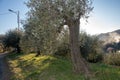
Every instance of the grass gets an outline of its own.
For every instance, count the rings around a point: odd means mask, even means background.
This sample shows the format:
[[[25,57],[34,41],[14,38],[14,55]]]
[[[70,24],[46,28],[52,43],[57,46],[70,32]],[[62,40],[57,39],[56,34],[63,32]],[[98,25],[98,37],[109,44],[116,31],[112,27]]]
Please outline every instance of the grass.
[[[106,65],[102,63],[94,63],[96,64],[91,64],[91,65],[92,72],[93,70],[96,78],[96,80],[120,80],[120,67],[116,66]]]
[[[13,55],[13,54],[9,56],[9,60],[8,58],[11,68],[12,73],[13,71],[13,77],[12,75],[11,80],[85,80],[85,77],[83,75],[79,74],[73,74],[72,69],[72,65],[68,59],[61,57],[47,56],[43,56],[35,57],[35,54],[25,54],[21,55],[17,56],[19,55]],[[109,66],[104,64],[98,63],[96,64],[90,64],[91,68],[94,73],[95,76],[94,77],[92,80],[120,80],[120,67]]]

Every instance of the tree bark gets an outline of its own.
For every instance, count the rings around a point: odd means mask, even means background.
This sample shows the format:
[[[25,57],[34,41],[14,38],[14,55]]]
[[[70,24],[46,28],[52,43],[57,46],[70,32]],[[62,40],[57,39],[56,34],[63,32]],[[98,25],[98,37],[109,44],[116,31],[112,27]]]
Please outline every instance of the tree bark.
[[[40,55],[41,55],[40,50],[41,49],[37,48],[37,53],[35,57],[36,57]]]
[[[38,57],[40,55],[40,51],[38,49],[36,56],[34,57]]]
[[[75,20],[77,21],[73,21],[69,22],[69,26],[68,24],[69,28],[70,34],[70,43],[71,53],[71,57],[73,65],[73,69],[75,73],[82,73],[86,75],[87,76],[91,75],[90,74],[89,66],[88,65],[87,61],[85,61],[85,60],[81,55],[79,45],[79,24],[80,24],[79,20]]]
[[[21,53],[21,49],[19,45],[17,45],[16,50],[17,48],[17,53]]]

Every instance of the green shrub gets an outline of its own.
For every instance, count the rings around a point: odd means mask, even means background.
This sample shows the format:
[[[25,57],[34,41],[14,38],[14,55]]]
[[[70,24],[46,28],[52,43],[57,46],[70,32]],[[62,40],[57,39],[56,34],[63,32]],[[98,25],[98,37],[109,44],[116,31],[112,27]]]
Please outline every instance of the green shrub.
[[[18,52],[16,53],[21,53],[21,47],[19,46],[21,38],[21,37],[23,34],[22,30],[18,31],[17,30],[17,29],[13,30],[9,30],[5,35],[4,39],[3,40],[3,44],[5,48],[11,48],[9,47],[16,49],[14,50]]]
[[[99,40],[97,36],[95,35],[92,36],[88,34],[85,32],[81,32],[80,37],[80,50],[83,57],[90,62],[96,63],[94,62],[100,62],[102,59],[102,52],[103,54],[102,46],[102,42],[100,41]]]
[[[114,53],[108,53],[110,54],[106,54],[104,57],[104,62],[107,64],[120,66],[120,53],[116,53],[112,54]]]
[[[94,63],[102,61],[103,57],[103,56],[100,52],[99,54],[97,53],[89,53],[87,57],[87,60],[90,62]]]
[[[102,56],[103,51],[102,50],[102,43],[103,42],[99,41],[98,37],[94,35],[95,36],[92,36],[88,34],[85,32],[81,32],[80,34],[79,41],[79,45],[81,53],[84,58],[90,62],[96,63],[94,62],[99,62],[103,59]],[[68,35],[70,34],[66,33],[58,42],[58,47],[57,45],[56,50],[54,54],[57,55],[61,56],[65,56],[70,57],[70,48],[69,39]]]
[[[63,56],[68,56],[68,53],[70,53],[70,50],[68,44],[61,43],[63,44],[59,46],[54,54],[56,55]]]

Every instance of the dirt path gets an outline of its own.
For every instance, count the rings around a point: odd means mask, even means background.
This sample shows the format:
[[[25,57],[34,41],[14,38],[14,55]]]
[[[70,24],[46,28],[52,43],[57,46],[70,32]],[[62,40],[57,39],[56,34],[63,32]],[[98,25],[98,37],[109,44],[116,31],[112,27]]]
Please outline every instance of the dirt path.
[[[8,63],[6,59],[6,55],[9,53],[2,53],[4,54],[0,54],[0,80],[10,80],[10,75],[11,73],[9,69]]]

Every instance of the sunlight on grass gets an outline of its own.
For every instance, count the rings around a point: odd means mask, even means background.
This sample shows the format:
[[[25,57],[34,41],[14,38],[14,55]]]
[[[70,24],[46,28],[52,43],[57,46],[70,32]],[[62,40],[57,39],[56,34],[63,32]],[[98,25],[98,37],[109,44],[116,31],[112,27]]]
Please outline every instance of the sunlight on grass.
[[[14,75],[11,80],[17,80],[15,79],[20,80],[27,80],[25,79],[30,80],[38,80],[38,78],[44,74],[43,71],[47,72],[46,73],[44,76],[49,72],[45,71],[50,69],[48,69],[50,65],[50,64],[54,63],[56,66],[57,64],[57,63],[55,64],[53,61],[57,60],[57,58],[50,56],[43,56],[35,57],[35,56],[34,52],[33,54],[29,54],[17,56],[13,57],[13,56],[9,58],[9,62],[11,67],[11,71],[15,74]]]
[[[9,61],[11,68],[12,73],[13,71],[13,78],[12,76],[11,80],[85,80],[85,77],[83,75],[79,74],[74,74],[72,70],[72,66],[71,62],[67,59],[63,57],[44,56],[35,57],[35,53],[31,54],[24,54],[22,55],[9,57]],[[90,80],[120,80],[120,67],[116,67],[110,66],[104,64],[98,63],[94,64],[90,64],[91,66],[91,68],[94,73],[95,77],[92,79]]]
[[[9,62],[11,67],[11,71],[14,72],[14,76],[16,76],[16,78],[19,78],[20,76],[21,80],[24,78],[22,71],[23,70],[19,67],[18,66],[18,61],[16,60],[10,60]]]

